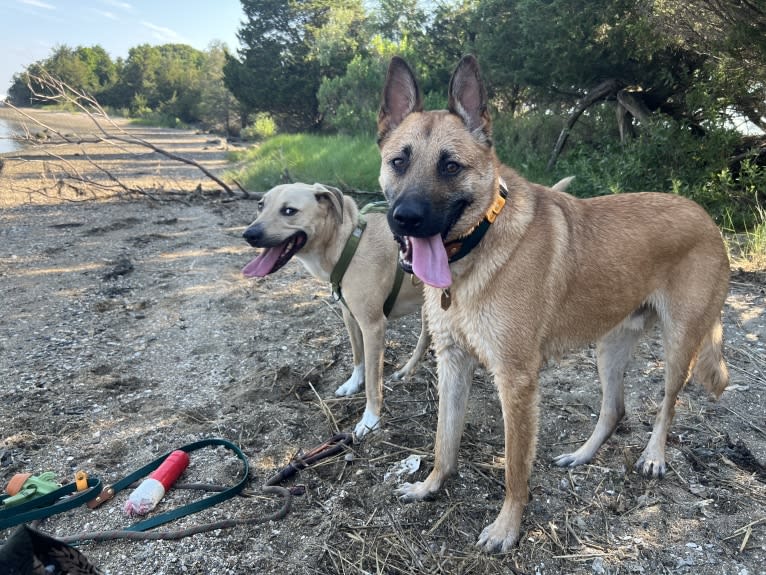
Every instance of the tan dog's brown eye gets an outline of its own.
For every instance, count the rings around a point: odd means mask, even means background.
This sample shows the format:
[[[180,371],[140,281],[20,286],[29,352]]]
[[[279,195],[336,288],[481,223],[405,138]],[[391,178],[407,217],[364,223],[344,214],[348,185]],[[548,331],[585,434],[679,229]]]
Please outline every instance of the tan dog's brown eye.
[[[457,174],[462,170],[462,166],[456,162],[450,161],[445,164],[444,168],[444,172],[448,175],[452,176]]]
[[[262,211],[264,207],[264,202],[265,201],[262,200],[258,201],[257,206],[258,211]]]
[[[453,160],[447,160],[446,158],[442,158],[439,162],[439,173],[444,177],[450,177],[457,176],[463,169],[463,165]]]
[[[283,206],[280,211],[281,214],[285,216],[291,216],[295,215],[298,211],[297,209],[290,207],[287,206]]]
[[[407,161],[404,157],[395,157],[390,162],[391,167],[396,171],[401,173],[406,169]]]

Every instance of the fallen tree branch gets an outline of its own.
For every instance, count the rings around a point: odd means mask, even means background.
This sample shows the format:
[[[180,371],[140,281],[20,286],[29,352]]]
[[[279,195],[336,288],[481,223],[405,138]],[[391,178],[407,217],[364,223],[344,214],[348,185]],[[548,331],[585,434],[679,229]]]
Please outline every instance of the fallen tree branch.
[[[74,137],[46,124],[38,118],[9,103],[7,105],[22,117],[40,127],[64,143],[70,144],[105,143],[112,145],[128,153],[128,148],[123,148],[120,144],[139,146],[161,155],[171,160],[197,168],[206,177],[217,184],[231,199],[238,195],[229,185],[197,161],[169,151],[145,139],[129,133],[114,121],[95,98],[85,92],[74,88],[47,73],[29,76],[28,85],[33,96],[43,101],[63,103],[74,107],[91,120],[97,131],[96,135],[90,138]],[[94,160],[83,150],[82,157],[125,192],[148,195],[145,189],[129,187],[112,173]],[[98,183],[74,170],[74,175],[70,172],[65,176],[82,183],[99,186]],[[30,142],[35,139],[25,126],[26,137]],[[249,198],[250,194],[238,184],[243,193],[243,198]],[[61,157],[45,152],[58,160],[66,163]],[[105,128],[104,123],[108,124],[110,129]]]

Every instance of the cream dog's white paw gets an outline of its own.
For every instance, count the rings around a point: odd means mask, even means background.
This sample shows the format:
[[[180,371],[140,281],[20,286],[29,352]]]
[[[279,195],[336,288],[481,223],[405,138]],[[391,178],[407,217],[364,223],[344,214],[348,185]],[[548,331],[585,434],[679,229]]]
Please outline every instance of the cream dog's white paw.
[[[360,438],[371,432],[379,428],[381,417],[366,409],[360,421],[355,425],[354,433],[357,438]]]
[[[351,376],[346,382],[336,389],[335,395],[339,397],[354,395],[363,389],[365,380],[364,375],[364,364],[359,365],[355,366]]]

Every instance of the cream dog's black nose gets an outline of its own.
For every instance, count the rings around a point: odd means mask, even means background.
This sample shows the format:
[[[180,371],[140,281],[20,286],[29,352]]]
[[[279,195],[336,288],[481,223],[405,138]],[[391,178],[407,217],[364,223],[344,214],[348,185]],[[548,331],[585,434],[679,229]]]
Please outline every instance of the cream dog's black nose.
[[[259,243],[262,239],[263,235],[263,228],[258,223],[247,228],[243,234],[243,238],[253,247],[259,247]]]

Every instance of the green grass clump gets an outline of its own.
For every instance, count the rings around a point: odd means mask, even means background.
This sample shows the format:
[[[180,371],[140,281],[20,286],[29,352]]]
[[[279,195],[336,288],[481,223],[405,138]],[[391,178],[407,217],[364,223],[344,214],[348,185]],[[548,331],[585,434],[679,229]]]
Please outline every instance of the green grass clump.
[[[766,269],[766,209],[758,205],[754,210],[752,218],[753,224],[745,227],[744,231],[737,233],[730,218],[725,230],[731,262],[736,266],[749,271]]]
[[[368,136],[360,137],[340,135],[286,134],[269,138],[259,145],[237,154],[234,159],[246,163],[234,176],[250,191],[265,191],[278,184],[288,182],[322,183],[336,186],[347,192],[360,190],[374,192],[379,190],[378,180],[380,164],[380,156],[374,139]]]

